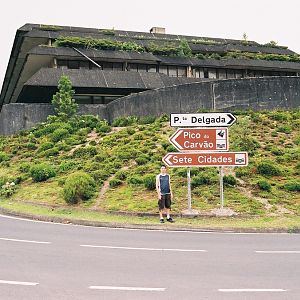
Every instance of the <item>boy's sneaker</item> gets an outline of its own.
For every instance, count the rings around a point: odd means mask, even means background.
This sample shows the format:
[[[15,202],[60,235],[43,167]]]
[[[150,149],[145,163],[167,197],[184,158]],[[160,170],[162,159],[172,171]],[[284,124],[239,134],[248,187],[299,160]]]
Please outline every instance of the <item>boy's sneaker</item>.
[[[164,223],[164,219],[160,219],[160,223]]]
[[[166,219],[168,220],[166,221],[173,223],[174,221],[171,217]]]

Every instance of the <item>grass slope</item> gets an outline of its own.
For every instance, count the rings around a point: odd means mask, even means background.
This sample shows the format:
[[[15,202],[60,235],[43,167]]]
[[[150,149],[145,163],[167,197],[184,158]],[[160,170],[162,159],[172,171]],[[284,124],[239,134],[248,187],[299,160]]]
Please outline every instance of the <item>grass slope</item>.
[[[159,172],[162,157],[168,152],[176,151],[167,140],[176,129],[170,127],[167,116],[155,119],[151,117],[137,118],[131,117],[118,119],[110,126],[104,121],[92,116],[80,116],[63,123],[57,120],[39,125],[31,130],[23,131],[17,135],[6,137],[0,136],[0,186],[12,181],[16,183],[15,189],[9,199],[5,200],[5,187],[0,188],[0,205],[28,205],[66,205],[63,196],[64,183],[70,174],[78,170],[84,171],[92,176],[96,182],[98,192],[91,199],[77,203],[76,208],[92,208],[104,211],[120,211],[157,213],[156,192],[152,189],[154,176]],[[225,189],[225,207],[230,208],[241,215],[251,215],[266,218],[285,214],[294,215],[299,221],[300,209],[300,110],[287,111],[255,112],[235,112],[238,121],[229,129],[230,151],[249,151],[249,166],[241,168],[225,168],[225,175],[237,180],[235,185],[226,184]],[[220,206],[219,199],[218,170],[214,168],[192,168],[192,207],[203,212],[208,212]],[[173,211],[179,213],[187,207],[186,168],[175,168],[170,170],[175,197]],[[55,170],[56,176],[42,182],[33,182],[29,171],[33,166],[43,162],[50,164]]]

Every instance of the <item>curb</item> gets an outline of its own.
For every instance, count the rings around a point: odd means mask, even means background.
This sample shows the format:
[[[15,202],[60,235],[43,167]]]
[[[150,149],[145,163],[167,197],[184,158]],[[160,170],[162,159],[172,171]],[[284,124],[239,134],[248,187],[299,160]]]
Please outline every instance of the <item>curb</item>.
[[[148,224],[150,225],[142,224],[129,224],[110,222],[91,221],[85,220],[79,220],[67,218],[55,217],[40,216],[31,214],[18,212],[8,209],[0,207],[0,214],[13,217],[52,223],[57,223],[74,225],[89,226],[94,227],[117,228],[131,229],[152,230],[172,231],[193,232],[199,232],[232,233],[296,233],[300,233],[300,227],[292,229],[276,228],[261,229],[259,228],[205,228],[189,226],[177,226],[173,224],[163,224],[165,225],[157,224]]]

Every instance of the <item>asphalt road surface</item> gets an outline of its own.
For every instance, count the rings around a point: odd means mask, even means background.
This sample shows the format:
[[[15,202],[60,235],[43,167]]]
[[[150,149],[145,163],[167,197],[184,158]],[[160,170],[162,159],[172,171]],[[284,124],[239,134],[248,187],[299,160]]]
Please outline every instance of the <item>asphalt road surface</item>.
[[[107,299],[173,299],[258,299],[269,300],[275,299],[300,300],[300,234],[252,234],[176,232],[99,228],[38,222],[0,216],[0,299],[28,300],[68,299],[72,300]]]

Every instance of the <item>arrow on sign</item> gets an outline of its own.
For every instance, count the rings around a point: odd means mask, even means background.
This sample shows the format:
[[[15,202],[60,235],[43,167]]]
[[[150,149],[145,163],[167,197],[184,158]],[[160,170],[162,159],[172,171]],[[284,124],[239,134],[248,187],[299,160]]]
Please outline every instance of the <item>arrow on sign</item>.
[[[228,128],[180,128],[170,137],[169,141],[180,151],[228,151]]]
[[[163,158],[163,162],[170,167],[206,167],[221,166],[248,166],[248,152],[203,152],[199,153],[195,152],[193,153],[189,152],[187,153],[179,152],[177,153],[169,153]]]
[[[236,119],[236,117],[230,113],[224,113],[220,112],[222,113],[212,113],[178,114],[171,114],[170,123],[171,127],[218,127],[216,126],[224,127],[228,127],[235,123]]]

